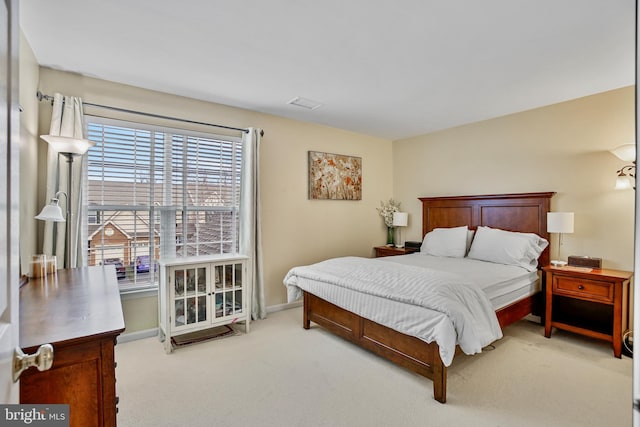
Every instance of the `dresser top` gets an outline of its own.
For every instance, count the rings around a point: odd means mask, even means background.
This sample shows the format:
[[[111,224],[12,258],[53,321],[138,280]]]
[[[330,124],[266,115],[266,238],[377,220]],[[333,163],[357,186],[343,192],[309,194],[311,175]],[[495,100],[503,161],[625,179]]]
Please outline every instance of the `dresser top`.
[[[20,288],[20,347],[24,349],[38,346],[45,343],[58,344],[73,343],[88,337],[94,338],[101,335],[118,335],[125,327],[121,302],[115,269],[114,265],[85,267],[76,269],[60,269],[57,273],[40,278],[30,280]]]

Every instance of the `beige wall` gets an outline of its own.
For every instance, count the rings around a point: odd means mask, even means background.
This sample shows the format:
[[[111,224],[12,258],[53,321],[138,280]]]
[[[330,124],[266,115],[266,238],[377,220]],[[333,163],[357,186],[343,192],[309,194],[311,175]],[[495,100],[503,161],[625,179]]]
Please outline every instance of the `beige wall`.
[[[393,142],[394,176],[394,195],[410,214],[410,225],[406,233],[408,239],[419,240],[421,232],[419,196],[461,195],[548,191],[558,192],[552,200],[552,210],[575,212],[575,233],[564,237],[562,257],[566,259],[567,255],[585,255],[601,257],[606,267],[633,271],[634,190],[613,190],[617,171],[624,163],[607,151],[622,144],[634,142],[634,87],[628,87],[583,98],[399,141]],[[557,235],[552,235],[552,257],[557,256]]]
[[[265,133],[262,143],[260,167],[260,180],[262,188],[262,212],[265,290],[267,306],[273,306],[286,303],[286,290],[281,280],[291,267],[341,255],[371,256],[373,246],[384,243],[385,229],[376,209],[381,201],[392,197],[391,141],[322,126],[290,120],[256,112],[219,105],[132,87],[45,68],[40,69],[40,91],[50,95],[56,92],[81,97],[87,102],[238,127],[256,127],[264,129]],[[329,152],[363,157],[363,199],[359,201],[312,201],[307,199],[307,154],[309,150]],[[157,326],[157,303],[154,298],[127,298],[123,300],[128,333]],[[50,112],[50,104],[43,101],[40,105],[40,132],[48,132]],[[86,113],[136,120],[146,120],[141,116],[124,116],[105,109],[86,107]],[[41,142],[40,165],[44,164],[45,143]],[[41,173],[39,202],[43,199],[44,180]],[[169,126],[177,126],[177,122],[165,122]]]
[[[426,196],[542,191],[556,191],[551,208],[576,212],[576,233],[566,236],[562,255],[579,254],[603,257],[606,267],[628,269],[633,268],[633,191],[614,191],[615,171],[624,164],[606,150],[634,140],[634,88],[625,88],[568,102],[394,142],[331,128],[141,89],[45,68],[38,69],[29,48],[21,58],[21,103],[25,109],[22,116],[25,150],[21,157],[21,204],[24,218],[31,218],[43,201],[43,181],[40,173],[37,200],[23,196],[36,188],[33,173],[36,161],[35,146],[39,146],[38,170],[42,170],[46,145],[35,136],[48,131],[50,105],[45,102],[34,104],[36,89],[50,95],[56,92],[82,97],[89,102],[240,127],[257,126],[265,131],[261,153],[264,267],[267,306],[275,306],[287,302],[282,279],[290,267],[342,255],[370,256],[372,247],[385,242],[385,229],[376,209],[381,201],[394,196],[410,214],[410,224],[403,234],[407,239],[420,240],[420,207],[417,197]],[[307,197],[307,150],[315,150],[363,157],[363,201],[310,201]],[[157,298],[128,296],[123,301],[128,333],[157,326]],[[33,252],[36,221],[28,220],[21,223],[21,245]],[[87,108],[87,113],[137,120],[142,117],[116,115],[108,110]],[[39,130],[34,130],[38,115],[39,110]],[[556,253],[555,235],[551,254]]]
[[[36,221],[33,217],[39,213],[37,194],[37,181],[32,178],[37,165],[38,129],[38,101],[36,95],[39,76],[39,66],[29,45],[21,32],[20,37],[19,80],[19,102],[22,108],[22,112],[20,116],[20,169],[21,173],[19,190],[20,194],[20,243],[21,275],[28,271],[31,255],[42,252],[37,246]]]

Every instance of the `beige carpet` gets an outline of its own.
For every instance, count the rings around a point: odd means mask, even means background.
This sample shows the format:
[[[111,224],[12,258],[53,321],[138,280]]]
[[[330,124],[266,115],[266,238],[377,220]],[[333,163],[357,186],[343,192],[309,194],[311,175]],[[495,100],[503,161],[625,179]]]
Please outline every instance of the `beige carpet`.
[[[302,310],[298,308],[270,314],[268,319],[251,323],[251,332],[182,347],[167,356],[158,339],[150,338],[116,345],[117,393],[120,397],[118,423],[119,427],[170,426],[416,426],[577,426],[631,426],[632,359],[623,356],[621,360],[613,357],[610,345],[557,330],[550,339],[543,338],[543,328],[532,321],[521,321],[506,329],[504,338],[496,343],[495,349],[478,355],[457,357],[449,371],[447,404],[443,405],[433,400],[431,382],[365,351],[314,326],[308,332],[301,328]]]

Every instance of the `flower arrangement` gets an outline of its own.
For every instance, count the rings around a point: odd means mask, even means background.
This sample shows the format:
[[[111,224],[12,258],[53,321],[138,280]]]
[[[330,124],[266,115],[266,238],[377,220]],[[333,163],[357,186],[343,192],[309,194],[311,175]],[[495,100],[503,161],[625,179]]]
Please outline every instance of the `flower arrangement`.
[[[377,209],[379,213],[383,218],[386,226],[390,228],[393,227],[393,216],[394,212],[400,212],[400,203],[390,198],[387,203],[380,201],[381,207]]]

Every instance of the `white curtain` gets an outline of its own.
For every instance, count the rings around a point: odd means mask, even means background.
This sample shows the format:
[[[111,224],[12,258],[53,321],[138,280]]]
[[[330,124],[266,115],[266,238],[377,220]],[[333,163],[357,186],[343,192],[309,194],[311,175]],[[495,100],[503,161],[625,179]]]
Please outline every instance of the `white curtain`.
[[[262,129],[250,128],[248,132],[243,136],[243,145],[244,149],[242,171],[242,184],[240,202],[240,252],[250,258],[248,265],[249,283],[252,287],[251,298],[251,314],[253,319],[261,319],[266,318],[266,311],[262,262],[262,250],[260,194],[259,177],[259,154]]]
[[[46,197],[47,203],[59,191],[67,193],[68,179],[72,179],[71,198],[60,197],[60,205],[65,213],[67,209],[67,203],[70,203],[70,218],[66,218],[69,223],[69,228],[71,236],[71,249],[69,253],[69,265],[64,265],[65,268],[74,268],[85,264],[85,252],[83,248],[81,227],[83,215],[81,210],[83,193],[81,185],[82,170],[86,167],[87,155],[77,156],[73,160],[71,173],[69,173],[69,164],[66,156],[60,155],[49,145],[48,150],[46,185]],[[64,136],[82,139],[84,138],[83,110],[81,98],[65,96],[55,92],[49,135]],[[46,220],[44,232],[43,252],[48,255],[56,255],[58,268],[63,268],[66,239],[66,223],[56,223]]]

